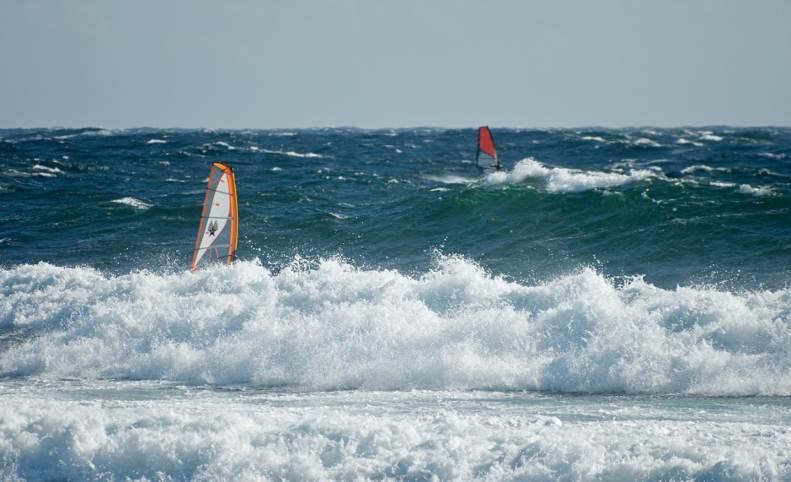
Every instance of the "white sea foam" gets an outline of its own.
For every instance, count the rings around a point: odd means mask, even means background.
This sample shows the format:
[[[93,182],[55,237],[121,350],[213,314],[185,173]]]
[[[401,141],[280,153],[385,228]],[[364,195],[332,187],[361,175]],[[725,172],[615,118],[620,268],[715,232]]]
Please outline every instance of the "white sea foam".
[[[28,172],[24,171],[20,171],[12,168],[1,172],[3,176],[14,177],[42,177],[53,178],[57,176],[55,173],[43,171]]]
[[[442,175],[428,175],[424,176],[424,179],[435,182],[446,184],[471,184],[477,181],[473,178],[458,175],[448,174]]]
[[[647,138],[638,138],[631,143],[634,145],[643,146],[656,147],[660,147],[663,146],[659,143],[651,139]]]
[[[113,200],[112,202],[117,204],[126,205],[136,209],[144,210],[150,208],[151,204],[147,203],[136,198],[127,196],[125,197]]]
[[[682,137],[677,139],[676,143],[680,145],[692,145],[697,147],[701,147],[705,144],[696,141],[692,141]]]
[[[408,276],[392,270],[363,270],[333,258],[312,264],[299,261],[275,275],[252,261],[190,273],[158,274],[142,272],[110,277],[90,268],[62,268],[43,263],[0,270],[0,330],[7,333],[23,330],[27,337],[0,350],[0,376],[165,379],[190,383],[276,385],[286,384],[312,388],[412,389],[427,388],[546,390],[568,392],[680,393],[722,395],[791,395],[791,353],[787,348],[791,342],[791,290],[734,293],[707,288],[680,287],[666,291],[636,278],[619,286],[589,268],[537,285],[512,282],[489,274],[463,257],[438,257],[436,268],[420,276]]]
[[[682,406],[660,410],[637,401],[627,404],[542,400],[537,401],[482,392],[335,392],[323,394],[229,394],[171,389],[166,394],[141,386],[130,400],[111,385],[85,389],[85,393],[106,395],[103,400],[70,398],[68,393],[50,397],[31,388],[2,396],[0,407],[0,449],[3,455],[0,476],[4,480],[483,480],[787,480],[791,475],[786,448],[791,444],[791,434],[783,420],[789,413],[757,401],[749,409],[733,410],[719,419],[703,411]]]
[[[772,159],[779,160],[785,159],[787,157],[785,153],[778,153],[763,152],[759,153],[760,156],[765,157]]]
[[[739,192],[756,196],[773,196],[778,195],[771,186],[762,186],[754,187],[749,184],[741,184],[739,187]]]
[[[709,131],[702,131],[701,134],[700,139],[705,140],[716,142],[720,142],[724,139],[722,136],[716,135]]]
[[[56,175],[59,174],[63,174],[62,170],[56,167],[52,167],[39,164],[35,164],[32,168],[34,170],[52,174]]]
[[[151,139],[147,141],[146,144],[163,144],[167,143],[167,141],[163,139]]]
[[[605,139],[599,136],[582,136],[581,139],[584,140],[592,141],[600,143],[606,143]]]
[[[682,169],[682,174],[688,174],[700,171],[711,172],[731,172],[731,169],[727,168],[717,168],[713,167],[703,164],[695,164]]]
[[[305,153],[301,153],[293,151],[274,150],[266,149],[260,149],[265,153],[281,155],[290,157],[303,158],[325,158],[326,156],[319,154],[311,152]]]
[[[213,144],[219,146],[224,147],[229,150],[234,150],[237,148],[236,147],[226,142],[222,141],[218,141]]]
[[[626,174],[615,172],[587,171],[558,167],[548,167],[532,158],[527,158],[518,162],[511,171],[503,171],[493,172],[486,175],[484,182],[489,184],[516,183],[521,183],[530,178],[542,179],[546,184],[547,191],[560,193],[584,191],[594,189],[616,187],[639,181],[660,177],[662,169],[635,169]]]
[[[94,130],[90,130],[78,133],[58,136],[54,136],[54,139],[61,140],[65,140],[73,138],[84,137],[90,137],[97,136],[104,137],[113,135],[124,132],[124,129],[98,129]]]
[[[736,186],[736,184],[731,182],[713,181],[712,180],[709,184],[712,186],[716,187],[727,188],[731,188]]]

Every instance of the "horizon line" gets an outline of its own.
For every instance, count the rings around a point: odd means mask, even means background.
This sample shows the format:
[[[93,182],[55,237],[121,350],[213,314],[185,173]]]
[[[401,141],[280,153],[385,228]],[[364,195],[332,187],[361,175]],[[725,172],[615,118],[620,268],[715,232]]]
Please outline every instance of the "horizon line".
[[[109,127],[93,125],[73,126],[52,125],[48,126],[36,126],[0,127],[0,131],[21,130],[81,130],[85,129],[125,131],[138,130],[173,130],[196,131],[200,130],[227,131],[251,131],[300,130],[306,131],[315,130],[349,129],[369,131],[386,130],[440,129],[447,130],[457,130],[476,129],[482,126],[487,126],[493,129],[524,130],[562,130],[585,129],[608,129],[612,130],[631,129],[668,129],[691,128],[695,129],[712,128],[733,128],[737,129],[754,128],[765,128],[790,129],[791,125],[763,124],[690,124],[668,125],[640,124],[626,125],[593,125],[561,126],[510,126],[481,123],[477,125],[465,126],[448,126],[430,125],[367,127],[363,127],[352,125],[333,125],[302,127],[210,127],[206,126],[194,127],[182,127],[176,126],[160,127],[143,125],[124,127]]]

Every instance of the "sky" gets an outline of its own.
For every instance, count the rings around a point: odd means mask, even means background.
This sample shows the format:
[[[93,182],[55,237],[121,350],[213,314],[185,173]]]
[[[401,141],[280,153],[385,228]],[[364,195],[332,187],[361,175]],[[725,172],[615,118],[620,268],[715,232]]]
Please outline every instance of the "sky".
[[[86,127],[285,128],[343,126],[370,128],[426,126],[571,127],[598,126],[791,125],[791,2],[783,0],[664,0],[513,0],[231,0],[222,2],[203,0],[0,0],[0,128],[33,127]]]

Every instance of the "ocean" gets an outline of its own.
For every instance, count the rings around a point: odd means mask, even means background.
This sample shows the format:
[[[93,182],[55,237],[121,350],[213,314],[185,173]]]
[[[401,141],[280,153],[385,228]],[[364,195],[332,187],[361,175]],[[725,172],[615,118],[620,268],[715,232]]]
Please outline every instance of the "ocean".
[[[791,480],[791,128],[698,128],[492,129],[503,171],[482,171],[475,167],[476,129],[385,129],[327,128],[290,130],[78,129],[4,129],[0,138],[0,480]],[[231,266],[215,265],[188,271],[209,169],[214,160],[234,167],[240,218],[238,260]]]

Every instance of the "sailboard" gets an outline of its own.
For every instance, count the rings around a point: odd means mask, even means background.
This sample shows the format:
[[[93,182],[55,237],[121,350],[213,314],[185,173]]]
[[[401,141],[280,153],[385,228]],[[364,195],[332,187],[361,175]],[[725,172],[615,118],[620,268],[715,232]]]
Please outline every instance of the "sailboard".
[[[501,168],[501,164],[497,154],[493,137],[491,132],[488,126],[483,126],[478,128],[478,137],[476,159],[476,166],[485,169],[493,168],[499,171]]]
[[[192,272],[196,270],[201,262],[224,262],[231,265],[237,249],[238,235],[238,216],[236,187],[234,173],[232,168],[216,161],[211,167],[191,263]]]

